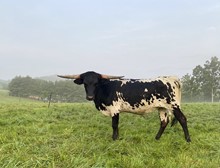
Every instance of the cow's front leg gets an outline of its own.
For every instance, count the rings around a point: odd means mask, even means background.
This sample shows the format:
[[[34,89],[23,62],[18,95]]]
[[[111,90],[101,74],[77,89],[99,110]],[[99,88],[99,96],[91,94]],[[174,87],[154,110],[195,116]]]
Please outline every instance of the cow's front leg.
[[[115,140],[118,138],[119,133],[118,129],[119,119],[119,113],[115,114],[112,118],[112,124],[113,132],[112,139]]]

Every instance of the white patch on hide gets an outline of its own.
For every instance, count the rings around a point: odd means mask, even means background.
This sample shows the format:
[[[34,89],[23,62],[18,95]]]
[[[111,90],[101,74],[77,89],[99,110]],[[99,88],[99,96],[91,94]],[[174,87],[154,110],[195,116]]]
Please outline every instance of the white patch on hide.
[[[144,92],[148,92],[148,90],[149,89],[145,88]]]
[[[163,121],[167,122],[167,117],[168,119],[167,115],[167,112],[162,110],[159,110],[160,120]]]

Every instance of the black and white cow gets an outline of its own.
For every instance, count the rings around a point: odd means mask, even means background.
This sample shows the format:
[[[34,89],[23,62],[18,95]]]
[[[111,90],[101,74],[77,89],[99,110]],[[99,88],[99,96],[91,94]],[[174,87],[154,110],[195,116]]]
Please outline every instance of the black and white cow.
[[[87,100],[94,101],[96,108],[100,111],[105,115],[112,117],[112,122],[113,134],[112,136],[113,140],[117,140],[119,133],[118,135],[119,113],[122,112],[128,112],[136,114],[142,114],[150,112],[158,109],[161,122],[160,128],[155,138],[158,139],[160,138],[169,121],[169,115],[174,114],[175,118],[179,121],[183,129],[185,136],[186,141],[189,142],[191,141],[187,126],[187,122],[186,118],[180,109],[181,93],[181,85],[179,79],[175,77],[159,77],[155,79],[146,80],[144,79],[123,79],[122,80],[123,76],[112,76],[104,75],[91,71],[78,75],[57,75],[62,78],[73,79],[76,84],[84,84],[86,95]]]

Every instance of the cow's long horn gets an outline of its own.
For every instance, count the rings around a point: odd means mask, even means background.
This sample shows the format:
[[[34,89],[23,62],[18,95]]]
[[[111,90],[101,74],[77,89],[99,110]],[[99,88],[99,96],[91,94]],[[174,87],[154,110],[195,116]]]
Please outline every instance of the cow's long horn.
[[[125,76],[115,76],[105,75],[101,74],[101,77],[105,79],[120,79],[124,77]]]
[[[80,75],[56,75],[61,78],[72,79],[79,79],[80,77]]]

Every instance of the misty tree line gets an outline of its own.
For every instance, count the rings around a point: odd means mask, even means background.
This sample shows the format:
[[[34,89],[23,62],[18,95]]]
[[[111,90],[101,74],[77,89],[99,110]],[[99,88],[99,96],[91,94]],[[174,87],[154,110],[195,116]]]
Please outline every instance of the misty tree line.
[[[182,88],[183,100],[190,102],[195,101],[205,102],[203,101],[214,102],[220,102],[220,62],[217,57],[212,57],[210,61],[208,59],[203,66],[199,65],[195,67],[192,71],[192,74],[187,74],[182,78],[183,90]]]
[[[11,96],[13,96],[27,98],[44,101],[49,101],[49,99],[54,102],[80,102],[85,101],[85,97],[84,88],[81,86],[76,85],[71,81],[57,81],[55,82],[47,81],[39,79],[34,79],[28,76],[24,77],[19,76],[12,79],[8,86],[9,94]]]
[[[33,79],[30,77],[19,77],[14,78],[9,84],[8,88],[10,92],[9,92],[11,96],[23,97],[28,98],[42,100],[47,102],[51,95],[52,101],[57,102],[80,102],[85,101],[85,92],[83,86],[75,85],[71,80],[63,81],[58,81],[54,82],[37,79]],[[182,79],[182,85],[183,83],[182,92],[182,97],[183,101],[188,102],[205,101],[216,102],[220,102],[220,62],[217,57],[212,57],[210,61],[206,61],[203,66],[199,65],[192,70],[192,74],[186,74]]]

